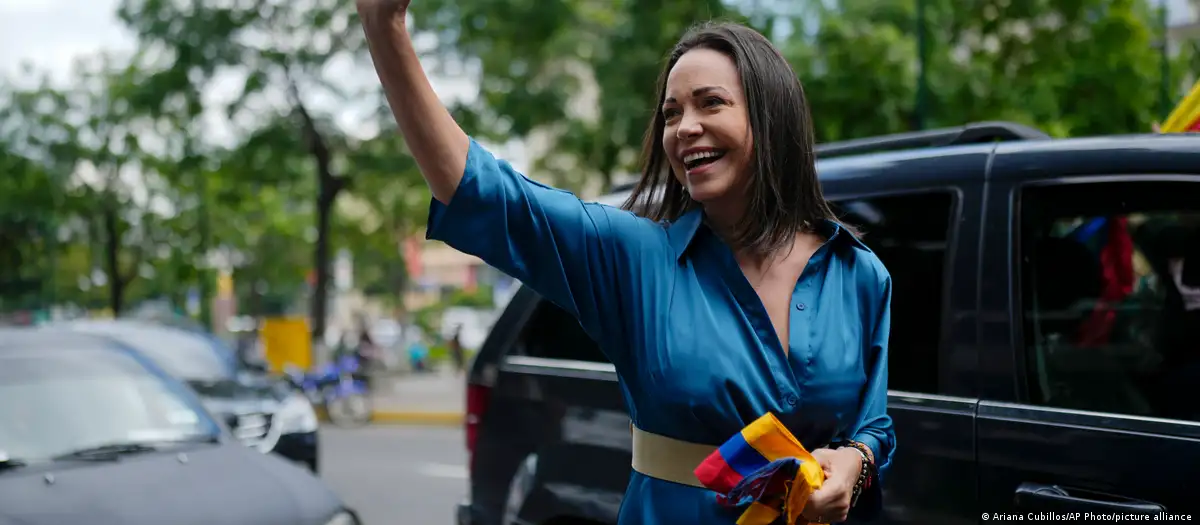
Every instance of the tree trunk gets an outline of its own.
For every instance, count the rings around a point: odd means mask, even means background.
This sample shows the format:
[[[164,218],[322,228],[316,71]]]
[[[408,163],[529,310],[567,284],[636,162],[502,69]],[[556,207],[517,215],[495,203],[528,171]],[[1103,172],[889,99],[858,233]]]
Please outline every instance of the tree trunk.
[[[333,200],[332,196],[328,197],[325,188],[325,175],[321,174],[322,181],[317,203],[317,234],[314,265],[315,271],[315,277],[311,300],[312,333],[314,338],[319,340],[324,334],[326,326],[328,293],[330,270],[330,243],[329,234]]]
[[[314,266],[315,278],[311,297],[310,314],[312,325],[312,336],[314,340],[322,340],[326,326],[328,281],[330,276],[330,245],[329,232],[333,206],[339,193],[347,186],[347,179],[333,172],[331,154],[326,141],[303,104],[296,85],[292,82],[290,89],[296,112],[301,121],[304,138],[316,164],[318,180],[317,211],[317,237],[314,256]]]
[[[102,222],[105,235],[105,270],[108,278],[109,292],[109,306],[114,317],[119,316],[123,310],[124,288],[124,281],[121,274],[119,263],[119,255],[120,241],[119,222],[116,211],[113,206],[106,205],[102,214]]]

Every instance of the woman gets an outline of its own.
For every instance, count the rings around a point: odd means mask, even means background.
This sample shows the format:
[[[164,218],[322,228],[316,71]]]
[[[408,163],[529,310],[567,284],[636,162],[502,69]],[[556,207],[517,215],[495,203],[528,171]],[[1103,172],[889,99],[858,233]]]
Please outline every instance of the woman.
[[[693,30],[677,45],[659,82],[659,104],[645,146],[645,172],[629,203],[643,214],[582,202],[573,195],[526,179],[466,136],[439,102],[422,69],[404,24],[408,0],[357,0],[374,63],[401,131],[433,193],[428,235],[482,259],[517,278],[575,316],[615,365],[634,427],[634,469],[620,513],[620,524],[735,523],[741,510],[725,508],[689,474],[698,461],[693,450],[708,452],[764,413],[774,413],[817,457],[828,477],[803,510],[804,519],[817,522],[843,521],[853,501],[878,503],[879,483],[860,484],[860,474],[885,470],[894,450],[894,434],[886,409],[886,345],[889,328],[890,276],[877,258],[834,218],[816,180],[811,126],[801,86],[787,63],[763,36],[737,25],[710,25]]]

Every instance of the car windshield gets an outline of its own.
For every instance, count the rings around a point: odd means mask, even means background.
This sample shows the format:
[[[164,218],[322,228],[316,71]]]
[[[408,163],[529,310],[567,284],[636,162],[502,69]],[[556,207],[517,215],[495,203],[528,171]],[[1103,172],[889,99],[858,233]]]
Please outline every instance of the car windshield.
[[[128,354],[105,350],[34,349],[0,351],[0,458],[23,463],[46,460],[88,448],[119,444],[155,444],[216,438],[219,431],[215,422],[184,396],[183,391],[151,372]]]
[[[231,379],[235,376],[235,368],[231,356],[222,355],[211,341],[202,336],[175,329],[114,324],[98,324],[79,327],[82,331],[104,335],[120,342],[138,351],[152,360],[170,374],[183,380],[209,382]]]

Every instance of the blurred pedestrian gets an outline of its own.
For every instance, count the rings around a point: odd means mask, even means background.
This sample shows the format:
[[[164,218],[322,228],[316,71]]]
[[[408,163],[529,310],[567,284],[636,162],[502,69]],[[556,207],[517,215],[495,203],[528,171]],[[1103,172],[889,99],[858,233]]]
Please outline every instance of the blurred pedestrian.
[[[336,361],[345,357],[355,357],[355,343],[351,341],[351,335],[348,333],[344,333],[336,338],[336,345],[332,352],[333,360]]]
[[[355,349],[355,356],[358,363],[358,371],[355,375],[358,380],[362,381],[369,392],[373,388],[372,374],[377,362],[376,357],[377,353],[376,348],[364,321]]]
[[[795,487],[805,521],[821,523],[843,522],[850,515],[868,519],[882,504],[877,470],[889,466],[896,438],[887,411],[887,344],[890,327],[891,278],[879,259],[857,239],[855,231],[839,222],[824,197],[815,171],[813,127],[801,83],[779,51],[761,33],[734,23],[705,24],[689,30],[672,51],[659,80],[656,110],[646,136],[641,179],[624,207],[631,212],[589,202],[525,178],[467,136],[440,103],[425,74],[404,23],[409,0],[358,0],[358,8],[376,68],[408,147],[433,193],[428,234],[511,275],[574,316],[615,366],[633,422],[633,470],[618,521],[648,525],[675,523],[734,524],[739,514],[721,507],[693,472],[721,440],[741,435],[741,429],[771,413],[811,450],[825,475],[819,489],[807,495],[804,476],[789,484],[771,484],[757,510],[771,509]],[[769,476],[780,463],[771,463],[746,478]]]
[[[463,325],[457,325],[450,340],[448,342],[448,351],[452,359],[456,372],[461,373],[465,370],[466,365],[465,360],[465,352],[460,341]]]
[[[357,356],[364,367],[369,367],[374,365],[377,361],[379,350],[372,337],[370,331],[364,323],[360,330],[356,352]]]
[[[426,371],[427,367],[427,361],[429,350],[421,338],[415,338],[409,345],[408,350],[411,369],[415,372],[420,373]]]

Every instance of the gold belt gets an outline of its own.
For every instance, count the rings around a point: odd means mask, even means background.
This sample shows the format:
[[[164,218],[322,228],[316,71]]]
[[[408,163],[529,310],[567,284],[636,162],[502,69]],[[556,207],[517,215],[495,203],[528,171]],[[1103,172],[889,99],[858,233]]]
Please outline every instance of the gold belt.
[[[693,471],[719,446],[693,443],[641,430],[631,423],[632,443],[632,469],[649,477],[700,488],[704,488]]]

